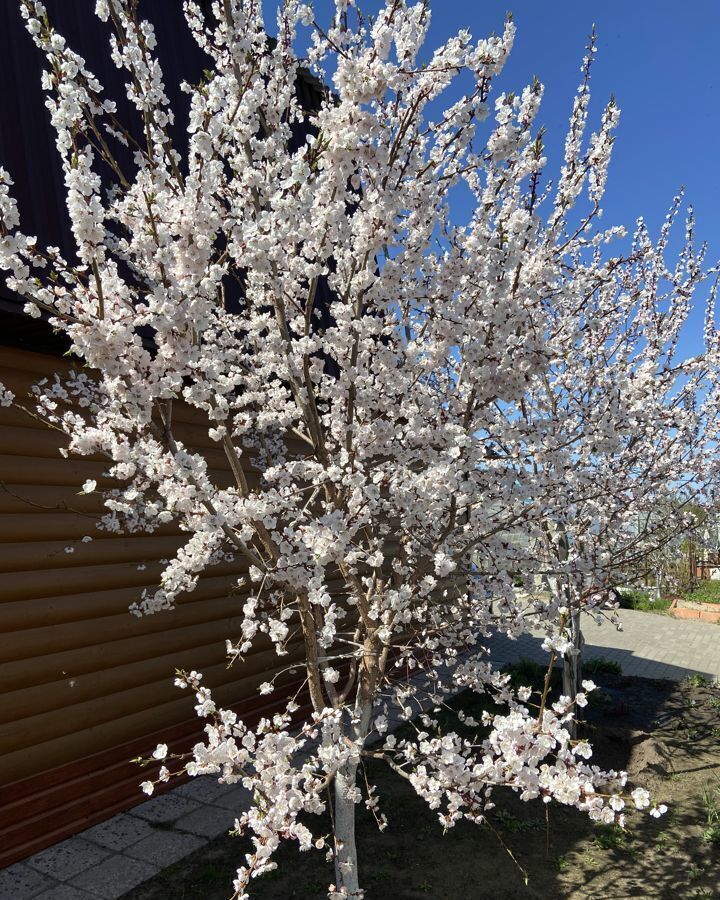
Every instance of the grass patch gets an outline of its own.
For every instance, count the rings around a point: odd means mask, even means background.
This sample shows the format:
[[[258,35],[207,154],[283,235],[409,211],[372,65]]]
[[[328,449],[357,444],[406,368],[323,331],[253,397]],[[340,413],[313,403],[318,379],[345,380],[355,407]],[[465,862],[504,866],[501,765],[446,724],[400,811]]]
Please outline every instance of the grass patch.
[[[623,850],[627,849],[628,841],[628,833],[617,825],[598,825],[593,841],[597,846],[604,850]]]
[[[700,583],[693,591],[686,594],[686,599],[694,602],[713,603],[720,604],[720,581],[708,580]]]
[[[706,826],[703,832],[703,837],[706,843],[720,844],[720,789],[709,786],[703,790],[702,798],[706,816]]]
[[[648,592],[636,589],[623,589],[619,591],[619,600],[621,608],[643,611],[654,612],[665,612],[670,608],[672,601],[667,598],[654,599]],[[718,601],[720,603],[720,595]]]
[[[525,658],[521,658],[520,660],[503,668],[503,672],[510,675],[511,683],[516,687],[520,686],[539,687],[542,683],[548,668],[532,660]]]
[[[545,822],[526,819],[521,819],[504,809],[498,809],[494,815],[495,820],[500,828],[505,831],[515,834],[526,832],[531,830],[545,827]]]
[[[593,657],[582,662],[582,669],[583,675],[592,676],[613,675],[618,676],[622,674],[622,667],[618,662],[602,657]]]

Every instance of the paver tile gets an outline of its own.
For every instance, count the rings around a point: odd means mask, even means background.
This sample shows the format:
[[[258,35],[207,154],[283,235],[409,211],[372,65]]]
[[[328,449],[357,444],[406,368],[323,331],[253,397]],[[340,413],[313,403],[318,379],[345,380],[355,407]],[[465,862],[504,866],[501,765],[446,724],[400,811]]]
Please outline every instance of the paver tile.
[[[230,808],[207,805],[177,820],[174,826],[178,830],[205,837],[212,838],[229,831],[233,827],[235,816],[241,812],[240,808]]]
[[[63,884],[49,889],[36,896],[33,900],[96,900],[95,895],[91,894],[86,891],[76,888],[68,884]]]
[[[105,900],[115,900],[124,893],[156,874],[161,868],[146,861],[128,857],[124,855],[116,854],[94,867],[83,872],[72,880],[73,885]]]
[[[15,900],[28,900],[37,896],[48,885],[48,879],[21,862],[6,868],[0,871],[0,897]]]
[[[236,789],[237,785],[220,784],[215,776],[199,776],[179,786],[173,791],[173,795],[179,795],[203,803],[213,803],[215,798]]]
[[[168,824],[173,822],[181,816],[191,812],[201,806],[197,802],[173,793],[169,793],[154,798],[130,810],[128,815],[139,817],[149,822]]]
[[[118,852],[150,834],[154,833],[152,826],[142,818],[121,813],[82,832],[82,837],[109,850]]]
[[[157,831],[150,836],[142,839],[137,843],[126,849],[125,853],[131,857],[152,863],[160,869],[172,864],[197,849],[205,843],[201,838],[191,834],[185,834],[174,831]]]
[[[62,881],[67,881],[79,873],[94,866],[109,855],[109,851],[94,844],[77,835],[36,853],[28,859],[28,865],[42,873]]]
[[[212,805],[220,806],[233,812],[238,813],[248,808],[250,804],[251,800],[250,792],[240,784],[232,791],[215,799]]]
[[[716,679],[720,674],[720,641],[716,626],[693,620],[681,620],[637,611],[623,610],[620,614],[623,630],[619,631],[610,623],[604,622],[599,626],[588,620],[583,623],[583,631],[586,641],[585,658],[601,656],[620,663],[626,675],[644,675],[648,677],[664,677],[679,681],[696,670]],[[514,642],[497,635],[488,641],[493,660],[499,664],[524,657],[542,661],[546,657],[540,648],[541,640],[538,636],[526,637]]]

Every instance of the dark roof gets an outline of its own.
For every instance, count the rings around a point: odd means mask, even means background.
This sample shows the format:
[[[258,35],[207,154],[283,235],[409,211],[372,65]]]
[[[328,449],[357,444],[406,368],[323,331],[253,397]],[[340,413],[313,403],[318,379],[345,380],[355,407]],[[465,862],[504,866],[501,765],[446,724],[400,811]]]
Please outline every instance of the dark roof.
[[[7,169],[15,182],[13,192],[18,201],[23,233],[37,235],[40,245],[59,246],[71,259],[74,254],[74,245],[66,209],[62,170],[41,84],[41,74],[46,65],[45,57],[34,45],[21,16],[17,0],[6,0],[0,4],[0,57],[3,61],[3,76],[0,80],[0,165]],[[155,0],[141,5],[141,14],[152,21],[157,35],[157,53],[163,69],[166,91],[176,112],[173,139],[180,149],[187,142],[186,127],[190,98],[178,88],[182,80],[199,83],[209,60],[196,44],[185,23],[180,0]],[[91,0],[44,0],[50,20],[72,48],[82,55],[111,98],[118,103],[118,117],[124,122],[136,121],[136,114],[126,97],[126,74],[115,67],[108,53],[109,25],[102,22],[93,14]],[[22,312],[23,301],[4,286],[0,276],[0,343],[48,352],[65,352],[69,342],[64,338],[53,334],[45,319],[29,320]],[[298,98],[304,109],[318,109],[324,90],[320,81],[303,69],[298,80]]]

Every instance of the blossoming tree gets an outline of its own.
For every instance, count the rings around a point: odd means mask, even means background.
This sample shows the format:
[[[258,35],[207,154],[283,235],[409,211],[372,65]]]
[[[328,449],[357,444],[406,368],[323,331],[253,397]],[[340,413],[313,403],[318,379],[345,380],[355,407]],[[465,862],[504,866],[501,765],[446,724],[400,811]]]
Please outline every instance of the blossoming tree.
[[[637,532],[637,513],[672,492],[698,495],[714,476],[707,452],[716,431],[718,342],[709,312],[704,353],[679,363],[674,354],[693,291],[705,276],[690,231],[676,267],[666,267],[667,227],[655,244],[641,224],[626,254],[605,247],[623,233],[597,225],[618,110],[610,103],[595,134],[586,136],[590,52],[572,116],[557,188],[542,180],[546,159],[534,125],[543,90],[538,83],[489,103],[490,89],[511,49],[515,27],[476,43],[466,31],[426,54],[427,3],[386,0],[373,21],[362,19],[351,0],[336,0],[335,18],[323,26],[308,4],[286,0],[278,14],[278,40],[270,41],[257,0],[214,0],[210,14],[193,0],[184,3],[188,26],[209,59],[209,75],[189,92],[188,146],[177,147],[151,25],[139,19],[137,0],[98,0],[95,12],[112,26],[112,59],[126,75],[138,122],[125,124],[84,61],[53,28],[40,1],[20,0],[29,32],[49,61],[44,83],[64,173],[77,260],[24,235],[6,171],[0,187],[0,263],[30,316],[48,315],[90,369],[38,389],[38,412],[69,435],[71,453],[103,453],[120,488],[106,494],[105,528],[138,530],[176,518],[189,536],[154,591],[137,598],[136,614],[158,614],[194,588],[203,569],[228,556],[245,561],[249,572],[241,634],[228,636],[228,655],[238,666],[255,641],[270,638],[281,657],[293,635],[302,634],[311,717],[296,725],[296,701],[252,729],[232,711],[217,708],[199,673],[179,673],[178,686],[195,690],[207,736],[178,767],[245,784],[255,799],[237,822],[255,841],[234,884],[243,899],[251,878],[269,870],[279,841],[293,838],[302,849],[325,846],[300,815],[323,812],[332,786],[335,831],[327,846],[336,866],[331,898],[361,897],[354,832],[358,766],[367,754],[384,760],[409,781],[448,827],[463,818],[481,822],[496,787],[577,806],[598,821],[622,823],[626,804],[649,807],[647,791],[625,792],[626,774],[590,766],[591,747],[569,731],[587,690],[531,705],[529,688],[513,692],[481,646],[492,633],[544,628],[550,657],[572,650],[567,624],[581,607],[599,616],[625,565],[669,531]],[[507,710],[486,716],[482,737],[440,732],[432,710],[462,686],[489,695]],[[175,436],[173,409],[180,402],[198,410],[235,476],[228,489],[215,485],[205,459]],[[300,107],[296,87],[301,60],[332,87],[314,113]],[[391,707],[410,720],[429,701],[414,738],[397,741],[387,730]],[[453,200],[460,186],[473,203],[468,221],[458,225]],[[538,599],[530,585],[544,573],[553,587],[551,599]],[[471,84],[460,100],[442,102],[457,82]],[[373,789],[363,798],[385,825]],[[161,745],[159,781],[172,775]],[[324,284],[333,296],[328,309],[317,301]],[[295,51],[307,36],[306,57]]]

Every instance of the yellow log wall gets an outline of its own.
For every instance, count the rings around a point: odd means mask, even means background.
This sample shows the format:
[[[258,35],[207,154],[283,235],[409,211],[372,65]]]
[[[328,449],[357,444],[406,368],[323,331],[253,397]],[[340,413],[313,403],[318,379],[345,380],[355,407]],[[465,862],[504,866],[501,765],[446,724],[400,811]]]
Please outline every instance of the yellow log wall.
[[[142,800],[137,784],[145,777],[128,759],[149,752],[160,737],[184,746],[198,737],[201,724],[193,713],[194,697],[172,686],[175,668],[199,669],[221,702],[251,715],[268,708],[261,704],[256,688],[279,663],[269,646],[260,647],[243,663],[227,669],[224,639],[237,636],[244,597],[233,588],[244,568],[238,563],[223,564],[204,574],[196,591],[182,598],[174,610],[138,619],[127,610],[144,588],[156,586],[162,559],[170,557],[186,538],[172,525],[152,535],[109,535],[94,528],[101,505],[97,497],[77,494],[86,479],[109,484],[101,475],[107,464],[96,458],[61,458],[64,437],[14,408],[0,408],[0,767],[0,866]],[[69,370],[70,362],[57,357],[4,347],[0,349],[0,380],[22,400],[36,380]],[[217,484],[230,484],[230,472],[192,410],[177,410],[178,434],[186,444],[205,453]],[[92,535],[92,542],[82,543],[83,535]]]

